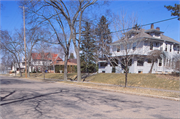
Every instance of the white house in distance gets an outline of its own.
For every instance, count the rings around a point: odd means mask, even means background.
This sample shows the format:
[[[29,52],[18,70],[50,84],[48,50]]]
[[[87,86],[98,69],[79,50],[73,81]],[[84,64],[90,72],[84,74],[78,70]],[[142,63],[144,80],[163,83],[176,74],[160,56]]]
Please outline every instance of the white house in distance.
[[[152,73],[169,73],[173,72],[173,68],[175,67],[174,57],[175,55],[179,55],[180,46],[180,42],[177,41],[171,38],[164,35],[162,34],[165,32],[160,31],[160,29],[158,26],[155,30],[154,28],[154,24],[151,24],[151,28],[147,30],[143,29],[138,30],[132,29],[125,33],[126,35],[127,33],[128,41],[132,43],[127,43],[127,48],[124,47],[126,47],[122,39],[114,42],[110,44],[111,46],[111,54],[113,54],[109,57],[114,57],[118,58],[120,59],[116,60],[116,65],[113,69],[110,62],[106,59],[107,60],[100,59],[98,63],[99,67],[98,72],[101,73],[112,73],[112,69],[114,73],[124,73],[123,66],[121,62],[121,58],[128,54],[128,56],[132,56],[129,65],[129,73],[149,73],[150,70],[152,65],[152,59],[151,61],[148,57],[149,53],[150,52],[154,50],[159,50],[163,51],[166,56],[167,57],[162,57],[158,59],[155,61],[152,69]]]
[[[53,53],[49,53],[49,52],[47,53],[32,53],[31,56],[30,67],[29,65],[28,71],[31,72],[36,71],[37,73],[37,71],[41,72],[43,69],[44,67],[44,70],[49,70],[50,73],[51,69],[51,63],[56,62],[62,61],[62,59],[58,56],[60,55]],[[14,63],[13,68],[12,66],[12,71],[17,71],[17,73],[19,73],[20,69],[23,73],[25,69],[25,61],[22,57],[22,62],[20,62],[20,67],[19,69],[18,63]]]

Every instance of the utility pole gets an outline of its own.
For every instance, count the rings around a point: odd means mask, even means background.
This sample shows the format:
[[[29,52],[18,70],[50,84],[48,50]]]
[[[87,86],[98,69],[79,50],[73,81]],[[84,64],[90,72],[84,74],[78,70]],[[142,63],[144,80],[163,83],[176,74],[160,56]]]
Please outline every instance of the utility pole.
[[[24,29],[24,44],[25,58],[25,76],[27,79],[27,71],[26,58],[26,41],[25,28],[25,7],[23,6],[19,6],[22,8],[23,8],[23,15]]]

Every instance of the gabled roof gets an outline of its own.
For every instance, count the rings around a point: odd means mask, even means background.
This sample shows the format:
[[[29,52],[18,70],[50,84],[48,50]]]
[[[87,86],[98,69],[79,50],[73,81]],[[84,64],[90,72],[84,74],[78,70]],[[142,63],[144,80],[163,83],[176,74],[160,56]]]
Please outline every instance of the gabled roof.
[[[130,41],[138,40],[142,40],[142,39],[146,38],[159,41],[166,41],[174,43],[180,44],[180,42],[177,41],[173,39],[162,34],[160,36],[160,38],[157,38],[152,36],[148,34],[149,33],[145,31],[148,31],[148,30],[142,29],[141,30],[137,30],[139,31],[138,34],[133,37],[128,39]],[[123,38],[121,39],[116,41],[110,44],[111,45],[119,45],[117,44],[123,42],[123,39],[122,41]],[[152,30],[159,31],[159,30],[154,29],[150,29],[149,31],[154,31]],[[134,30],[131,31],[130,29],[130,31],[133,33],[132,31]],[[162,32],[160,31],[162,33],[164,32]]]
[[[54,53],[32,53],[31,56],[33,60],[52,60],[52,61],[57,61],[58,60],[58,61],[62,61],[62,59],[58,56],[58,54],[54,54]],[[42,55],[42,54],[44,54]],[[45,55],[43,56],[43,55]]]

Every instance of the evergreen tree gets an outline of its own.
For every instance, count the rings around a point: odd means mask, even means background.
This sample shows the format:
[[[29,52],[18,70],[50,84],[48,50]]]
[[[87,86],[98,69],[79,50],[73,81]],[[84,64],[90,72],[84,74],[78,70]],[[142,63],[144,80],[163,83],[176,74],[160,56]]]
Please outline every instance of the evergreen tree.
[[[180,4],[175,4],[175,6],[174,7],[169,5],[170,6],[166,6],[165,4],[164,8],[165,7],[169,10],[167,11],[171,11],[171,16],[178,16],[178,20],[180,20]]]
[[[108,25],[106,17],[102,16],[99,23],[98,22],[98,27],[96,28],[97,44],[96,43],[97,47],[98,51],[99,51],[99,55],[101,55],[101,57],[104,57],[104,55],[110,52],[110,48],[109,44],[112,43],[112,38],[109,28],[109,23]]]
[[[69,59],[74,59],[75,58],[73,53],[70,53]]]
[[[89,23],[87,21],[85,24],[84,31],[82,31],[83,35],[82,33],[82,38],[81,49],[82,53],[80,54],[81,62],[81,70],[82,72],[86,72],[91,73],[89,72],[94,72],[95,66],[95,60],[94,56],[95,46],[95,41],[91,33],[91,28]]]

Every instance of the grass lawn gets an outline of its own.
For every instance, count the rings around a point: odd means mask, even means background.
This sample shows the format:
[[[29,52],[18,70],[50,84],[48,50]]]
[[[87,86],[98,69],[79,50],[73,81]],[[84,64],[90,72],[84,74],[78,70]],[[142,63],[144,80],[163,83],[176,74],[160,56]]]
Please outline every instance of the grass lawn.
[[[58,82],[61,83],[65,83],[75,85],[84,86],[90,88],[94,88],[102,90],[108,90],[118,92],[125,93],[134,94],[148,96],[152,97],[153,96],[158,97],[156,96],[160,97],[159,96],[174,98],[179,98],[179,93],[175,92],[168,92],[153,90],[146,89],[134,88],[128,88],[128,87],[126,88],[117,86],[117,87],[108,86],[95,84],[91,84],[79,82],[75,83],[76,82],[69,82],[65,81],[67,82]]]
[[[139,87],[154,88],[158,89],[175,90],[179,90],[180,88],[180,82],[179,77],[169,75],[147,74],[128,74],[128,77],[127,86],[134,86]],[[96,83],[102,83],[109,84],[120,85],[124,86],[125,82],[125,78],[124,74],[108,73],[100,73],[86,78],[86,81],[88,81]],[[64,78],[64,74],[56,73],[45,73],[45,78],[48,79],[62,79]],[[36,78],[43,79],[43,74],[41,73],[30,73],[30,77]],[[74,79],[77,75],[76,73],[68,73],[68,78]],[[24,78],[24,74],[23,72],[23,76]],[[19,77],[19,74],[18,75]]]
[[[180,82],[179,77],[167,75],[149,74],[128,74],[128,78],[127,85],[130,86],[144,87],[151,88],[163,89],[172,90],[179,90],[180,88]],[[103,83],[107,84],[122,85],[124,86],[125,82],[125,76],[124,74],[106,73],[101,73],[94,75],[87,78],[86,80],[90,80],[90,82]]]

